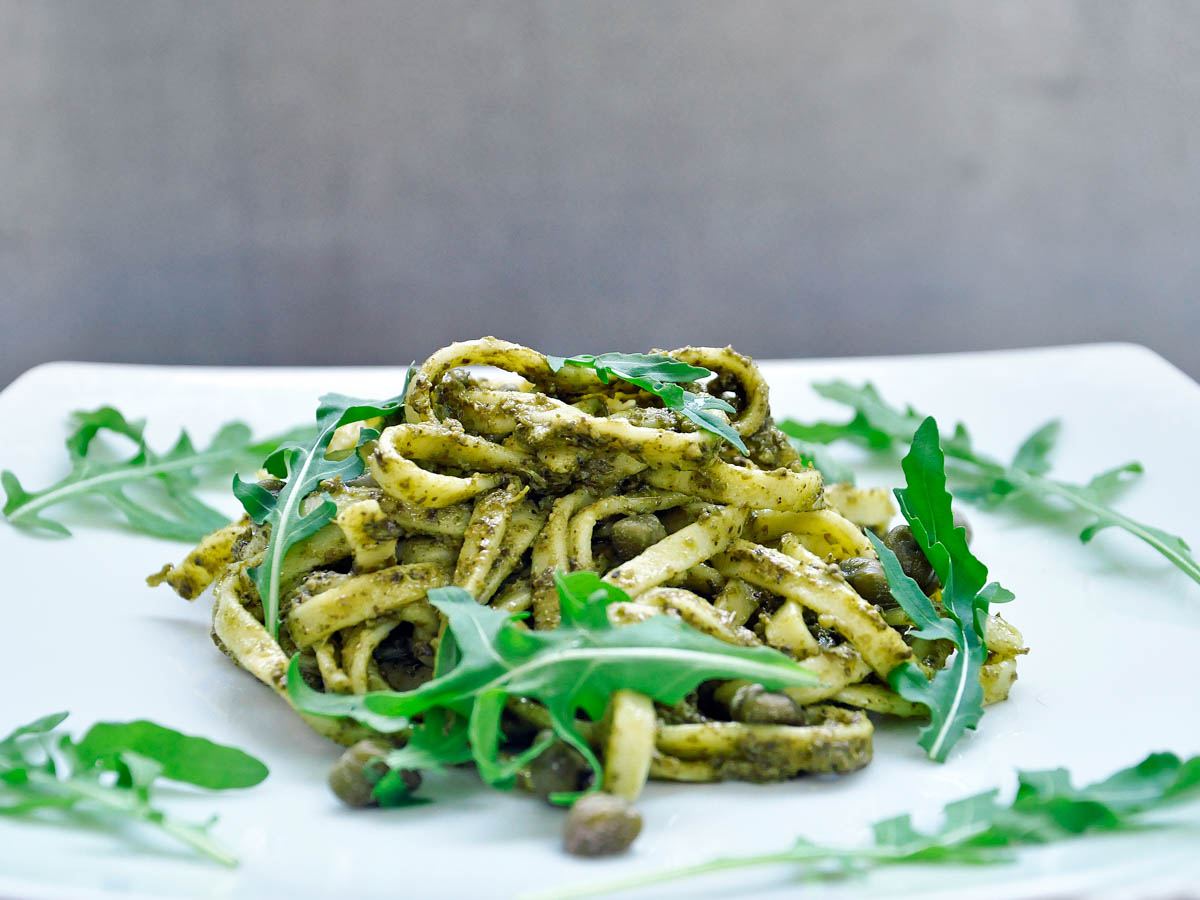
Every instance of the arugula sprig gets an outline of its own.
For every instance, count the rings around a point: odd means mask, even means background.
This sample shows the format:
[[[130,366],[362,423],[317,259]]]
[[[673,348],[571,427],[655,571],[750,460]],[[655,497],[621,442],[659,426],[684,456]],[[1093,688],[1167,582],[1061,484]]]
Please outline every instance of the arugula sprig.
[[[713,410],[733,414],[736,410],[725,401],[706,394],[702,395],[683,389],[679,384],[693,382],[712,376],[712,372],[706,368],[691,365],[663,355],[647,354],[631,354],[611,352],[598,355],[580,355],[569,357],[546,355],[547,363],[554,373],[569,365],[594,369],[602,383],[608,384],[613,377],[635,385],[660,398],[665,407],[679,413],[702,429],[718,435],[744,453],[749,452],[740,435],[721,417],[713,415]]]
[[[201,825],[177,821],[152,802],[151,787],[161,778],[214,790],[251,787],[265,779],[269,771],[262,762],[238,749],[179,732],[145,720],[118,723],[98,722],[77,743],[58,728],[68,716],[66,712],[48,715],[16,729],[0,741],[0,816],[48,818],[65,823],[86,823],[88,815],[96,812],[127,818],[154,827],[224,865],[233,866],[238,860],[209,836],[216,817]]]
[[[336,504],[327,497],[306,513],[302,508],[303,501],[318,488],[321,482],[336,478],[349,480],[361,475],[365,467],[357,449],[340,458],[330,459],[326,452],[335,431],[343,425],[395,414],[403,407],[404,394],[384,401],[365,400],[334,393],[321,396],[316,415],[316,436],[305,442],[288,442],[279,447],[263,462],[263,468],[286,483],[276,495],[256,482],[247,482],[235,475],[232,490],[254,522],[272,526],[264,562],[249,570],[263,603],[266,627],[277,636],[282,563],[289,549],[333,520],[337,510]],[[379,436],[374,429],[361,428],[358,445]]]
[[[919,742],[931,759],[941,762],[966,729],[975,729],[984,711],[980,672],[987,655],[985,636],[990,601],[1012,599],[998,584],[987,584],[987,568],[970,552],[963,527],[954,525],[951,494],[946,490],[945,460],[935,419],[928,417],[913,436],[910,450],[902,462],[907,487],[895,491],[902,514],[942,584],[943,617],[915,581],[905,574],[895,554],[874,533],[866,532],[880,558],[892,594],[916,626],[913,636],[929,640],[948,639],[956,649],[947,666],[928,677],[914,662],[906,662],[889,672],[888,680],[894,690],[907,700],[924,705],[930,712],[930,722],[920,733]]]
[[[600,895],[736,869],[767,865],[794,864],[800,877],[849,877],[888,865],[920,863],[963,864],[996,864],[1014,861],[1019,848],[1070,840],[1089,833],[1136,831],[1146,827],[1144,815],[1200,794],[1200,755],[1184,761],[1172,753],[1153,753],[1135,765],[1082,788],[1074,788],[1066,768],[1018,772],[1018,789],[1011,802],[1002,802],[995,788],[945,805],[941,827],[928,833],[917,830],[908,814],[875,823],[871,845],[845,848],[823,847],[800,837],[790,848],[777,852],[727,858],[606,882],[527,895],[526,900],[557,900]]]
[[[1200,584],[1200,566],[1184,538],[1130,517],[1110,506],[1115,494],[1144,471],[1139,462],[1129,462],[1100,473],[1081,486],[1049,477],[1050,459],[1060,427],[1058,420],[1042,425],[1022,443],[1011,462],[1006,464],[976,450],[965,426],[958,422],[952,436],[943,443],[944,454],[953,461],[957,496],[970,501],[990,505],[1020,496],[1044,503],[1062,502],[1089,515],[1093,521],[1081,530],[1080,538],[1085,544],[1104,528],[1118,527],[1149,545],[1192,579]],[[837,441],[849,441],[874,450],[885,450],[909,443],[924,417],[909,406],[901,410],[888,404],[870,382],[858,388],[842,380],[813,385],[819,395],[851,407],[855,413],[847,423],[823,422],[804,424],[788,419],[778,426],[790,437],[803,442],[827,444]]]
[[[6,470],[0,476],[7,499],[2,512],[13,526],[36,533],[70,537],[71,533],[64,524],[43,514],[46,509],[85,497],[98,497],[122,515],[133,530],[156,537],[194,542],[228,522],[228,516],[200,501],[194,490],[203,476],[254,466],[283,442],[301,437],[310,429],[297,429],[273,438],[252,442],[250,429],[239,421],[223,425],[206,449],[197,449],[185,430],[168,451],[160,455],[149,446],[144,435],[145,420],[131,421],[110,405],[90,411],[73,412],[73,427],[66,441],[72,471],[60,481],[35,493],[26,491],[15,474]],[[102,434],[124,437],[135,444],[134,454],[120,461],[103,460],[97,450]]]
[[[484,781],[496,788],[512,788],[518,772],[550,745],[547,740],[512,758],[502,755],[501,716],[509,697],[531,698],[546,706],[556,736],[578,750],[591,766],[596,786],[602,782],[601,764],[575,723],[578,711],[599,722],[614,690],[636,690],[662,703],[675,704],[705,679],[741,678],[772,688],[816,683],[813,675],[778,651],[769,648],[732,646],[701,632],[671,616],[657,616],[643,622],[616,627],[609,623],[606,607],[629,597],[591,572],[578,572],[556,577],[563,623],[553,631],[531,631],[521,627],[514,615],[479,604],[464,589],[450,587],[430,590],[429,601],[444,614],[447,623],[435,678],[408,692],[379,691],[356,697],[316,692],[302,680],[298,655],[292,659],[287,678],[288,693],[299,711],[323,716],[348,716],[378,730],[394,732],[413,727],[414,718],[423,716],[404,747],[385,760],[393,768],[437,767],[472,759]],[[399,789],[394,780],[384,791]],[[377,785],[376,800],[385,801]],[[551,799],[570,800],[570,794]]]

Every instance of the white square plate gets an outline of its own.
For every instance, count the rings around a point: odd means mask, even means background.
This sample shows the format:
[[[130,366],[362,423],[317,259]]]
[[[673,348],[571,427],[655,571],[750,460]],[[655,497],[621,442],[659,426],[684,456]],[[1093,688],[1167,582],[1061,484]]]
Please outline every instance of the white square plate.
[[[877,731],[874,763],[858,774],[836,779],[812,778],[774,785],[650,785],[640,804],[647,826],[629,855],[599,862],[577,861],[559,850],[561,814],[526,797],[485,790],[466,772],[428,783],[440,802],[404,811],[352,811],[340,807],[323,782],[338,749],[314,734],[266,689],[219,654],[209,639],[207,597],[192,605],[144,584],[144,576],[185,554],[187,547],[130,534],[99,508],[51,510],[76,533],[70,540],[35,538],[0,524],[4,681],[0,731],[54,710],[69,709],[77,732],[96,720],[146,718],[243,748],[267,761],[272,775],[254,790],[211,795],[185,790],[165,794],[171,810],[197,821],[219,812],[216,836],[242,859],[230,872],[134,828],[120,834],[0,821],[0,895],[17,897],[110,896],[499,896],[784,847],[798,834],[822,842],[864,842],[870,822],[909,810],[929,824],[946,801],[995,785],[1011,790],[1015,769],[1067,765],[1079,779],[1092,780],[1157,750],[1200,753],[1195,660],[1200,641],[1200,588],[1143,545],[1113,528],[1084,548],[1075,536],[1086,520],[1067,513],[1051,525],[1036,524],[1013,509],[968,512],[975,529],[974,549],[1018,599],[1004,610],[1031,648],[1009,702],[993,707],[943,766],[925,760],[911,723],[883,723]],[[1074,482],[1136,457],[1148,472],[1117,504],[1128,513],[1173,532],[1196,537],[1200,499],[1195,462],[1200,440],[1200,386],[1144,348],[1124,344],[1038,350],[896,358],[764,362],[775,416],[808,419],[846,416],[811,392],[810,382],[835,377],[874,381],[886,398],[937,415],[945,430],[958,418],[969,424],[979,447],[1002,458],[1047,418],[1064,419],[1054,475]],[[227,418],[241,418],[262,436],[311,419],[318,394],[333,390],[366,396],[392,395],[402,383],[403,369],[216,369],[57,363],[30,370],[0,394],[0,418],[7,426],[0,462],[33,491],[67,471],[61,444],[69,411],[109,404],[148,420],[151,445],[165,447],[183,426],[203,441]],[[810,894],[1005,896],[1168,890],[1200,882],[1193,836],[1172,832],[1055,846],[1024,855],[1018,865],[977,869],[912,867],[878,873],[863,881],[807,885]],[[657,888],[654,896],[791,895],[798,886],[786,868],[773,867]],[[863,463],[860,484],[896,484],[898,466],[840,447],[844,459]],[[211,496],[234,516],[237,502],[218,488]]]

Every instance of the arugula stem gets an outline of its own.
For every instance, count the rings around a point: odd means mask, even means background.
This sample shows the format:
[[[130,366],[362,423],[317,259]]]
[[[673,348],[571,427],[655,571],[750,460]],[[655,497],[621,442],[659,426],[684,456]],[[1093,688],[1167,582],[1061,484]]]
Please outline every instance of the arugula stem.
[[[975,450],[965,427],[960,422],[943,449],[946,456],[965,466],[967,477],[980,476],[993,485],[980,484],[976,499],[995,501],[1019,491],[1040,499],[1054,497],[1096,518],[1079,536],[1085,544],[1102,528],[1118,527],[1147,544],[1194,581],[1200,584],[1200,565],[1182,537],[1136,520],[1106,505],[1104,493],[1117,486],[1122,472],[1142,472],[1137,462],[1104,472],[1082,486],[1045,477],[1050,468],[1049,455],[1054,446],[1058,424],[1055,420],[1034,431],[1020,446],[1011,464],[1002,463]],[[802,449],[807,442],[826,444],[845,439],[874,450],[892,449],[896,442],[910,443],[921,417],[911,406],[902,409],[890,406],[869,382],[857,388],[842,380],[813,385],[822,397],[853,408],[855,416],[847,423],[820,422],[809,425],[786,420],[779,427]]]
[[[713,860],[692,865],[526,895],[525,900],[565,900],[611,893],[735,869],[774,864],[792,864],[798,876],[862,874],[880,866],[917,864],[990,865],[1015,861],[1017,848],[1078,840],[1087,834],[1143,831],[1161,827],[1192,831],[1195,825],[1139,821],[1138,816],[1175,804],[1200,792],[1200,755],[1183,760],[1171,753],[1156,753],[1091,785],[1074,787],[1062,768],[1018,773],[1019,790],[1010,802],[997,802],[997,789],[958,799],[943,806],[943,826],[931,832],[916,831],[909,813],[873,824],[874,843],[856,848],[821,847],[801,839],[786,851]]]
[[[1075,485],[1005,466],[986,457],[963,452],[951,446],[943,447],[946,456],[973,467],[980,474],[995,478],[1003,478],[1023,488],[1060,498],[1076,508],[1089,512],[1099,519],[1123,530],[1144,542],[1162,555],[1194,581],[1200,584],[1200,563],[1188,555],[1180,552],[1156,535],[1151,527],[1113,508],[1091,500]]]
[[[278,618],[280,580],[283,560],[290,545],[280,540],[271,540],[269,548],[269,577],[267,594],[261,598],[264,605],[264,616],[268,629],[273,637],[277,637],[279,625]],[[294,484],[303,484],[318,455],[323,459],[328,442],[326,435],[331,435],[336,429],[336,423],[320,433],[315,447],[320,450],[306,454],[303,465],[297,473],[289,473],[289,479]],[[305,496],[300,492],[288,489],[286,501],[280,511],[280,521],[285,522],[290,521],[303,502]]]
[[[275,446],[278,441],[266,440],[250,447],[238,447],[197,453],[183,458],[111,472],[74,482],[56,490],[52,490],[26,502],[7,516],[12,521],[23,521],[43,509],[53,506],[74,495],[92,492],[98,487],[145,480],[149,477],[181,471],[192,471],[196,466],[217,464],[249,455],[259,455]]]
[[[227,867],[235,867],[238,861],[231,853],[210,838],[202,828],[173,821],[167,818],[144,802],[140,803],[137,796],[126,791],[115,791],[88,781],[76,779],[63,780],[42,772],[30,771],[28,775],[29,782],[48,792],[72,795],[79,800],[84,800],[120,814],[132,817],[151,825]]]
[[[1095,502],[1079,494],[1075,486],[1038,476],[1014,471],[1007,475],[1011,480],[1028,482],[1048,494],[1054,495],[1081,509],[1091,512],[1103,521],[1119,527],[1146,543],[1170,561],[1195,582],[1200,583],[1200,564],[1190,556],[1179,552],[1153,533],[1149,526],[1114,509]]]

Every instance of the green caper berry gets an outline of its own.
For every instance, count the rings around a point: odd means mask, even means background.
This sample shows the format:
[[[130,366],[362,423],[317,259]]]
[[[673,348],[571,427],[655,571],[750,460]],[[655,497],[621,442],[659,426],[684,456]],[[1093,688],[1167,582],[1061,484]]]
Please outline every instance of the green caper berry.
[[[864,557],[852,557],[839,562],[840,568],[847,581],[856,592],[869,602],[886,609],[895,607],[896,603],[890,590],[882,564],[876,559]]]
[[[633,558],[668,535],[666,529],[660,520],[653,514],[646,514],[625,517],[614,523],[612,527],[611,537],[613,548],[621,559],[625,560]]]
[[[601,792],[594,792],[583,796],[575,802],[568,814],[564,829],[564,847],[568,853],[581,856],[599,856],[615,854],[626,850],[639,835],[642,825],[642,816],[627,800]]]
[[[733,720],[750,724],[805,725],[806,721],[802,709],[785,693],[768,691],[759,683],[741,686],[734,694],[730,702],[730,715]]]
[[[903,525],[894,528],[884,537],[883,542],[896,555],[904,573],[914,580],[926,594],[931,594],[941,586],[931,565],[918,544],[909,526]]]
[[[562,741],[555,741],[528,765],[528,787],[536,794],[546,799],[552,794],[578,791],[585,786],[585,781],[591,769],[579,751]],[[545,732],[534,738],[536,742],[544,739]]]
[[[373,740],[362,740],[348,748],[335,763],[328,776],[328,782],[335,795],[344,803],[353,807],[364,807],[376,805],[372,795],[375,785],[387,769],[374,761],[388,754],[390,747]]]

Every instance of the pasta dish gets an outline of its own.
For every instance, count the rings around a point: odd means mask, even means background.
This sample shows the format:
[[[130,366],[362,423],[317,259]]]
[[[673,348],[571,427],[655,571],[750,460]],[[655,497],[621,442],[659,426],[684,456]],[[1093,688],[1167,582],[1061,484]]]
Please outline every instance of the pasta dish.
[[[332,502],[330,520],[286,549],[278,570],[277,634],[254,574],[268,555],[273,525],[248,516],[208,535],[183,561],[150,578],[191,600],[212,588],[212,638],[230,658],[291,703],[287,676],[293,657],[307,687],[328,696],[411,691],[433,678],[446,618],[427,596],[434,588],[457,587],[533,632],[554,631],[563,615],[556,575],[589,571],[622,593],[606,610],[615,627],[670,616],[730,646],[775,648],[813,674],[812,683],[775,689],[738,679],[705,681],[675,705],[660,704],[638,690],[615,690],[600,720],[580,716],[574,725],[604,767],[597,786],[576,747],[554,739],[518,768],[515,783],[541,795],[599,789],[632,803],[648,779],[689,782],[786,780],[804,773],[849,773],[871,762],[874,714],[921,717],[926,710],[894,691],[887,676],[907,662],[932,675],[956,652],[950,641],[916,636],[913,621],[894,598],[870,532],[892,551],[908,575],[937,606],[942,586],[907,524],[890,528],[897,512],[889,491],[827,483],[773,424],[766,385],[754,362],[729,348],[686,347],[637,358],[667,358],[705,376],[671,384],[687,394],[679,409],[635,381],[607,377],[596,365],[565,364],[524,346],[487,338],[445,346],[412,370],[402,405],[387,414],[339,426],[324,453],[330,459],[358,454],[362,474],[324,479],[300,501],[300,515]],[[986,660],[978,673],[985,703],[1006,699],[1023,649],[1021,634],[997,615],[986,619]],[[502,717],[504,751],[513,759],[554,731],[552,716],[535,700],[509,696]],[[405,733],[381,734],[358,719],[301,713],[312,727],[341,744],[403,745]],[[278,499],[288,482],[264,472],[256,488]]]

